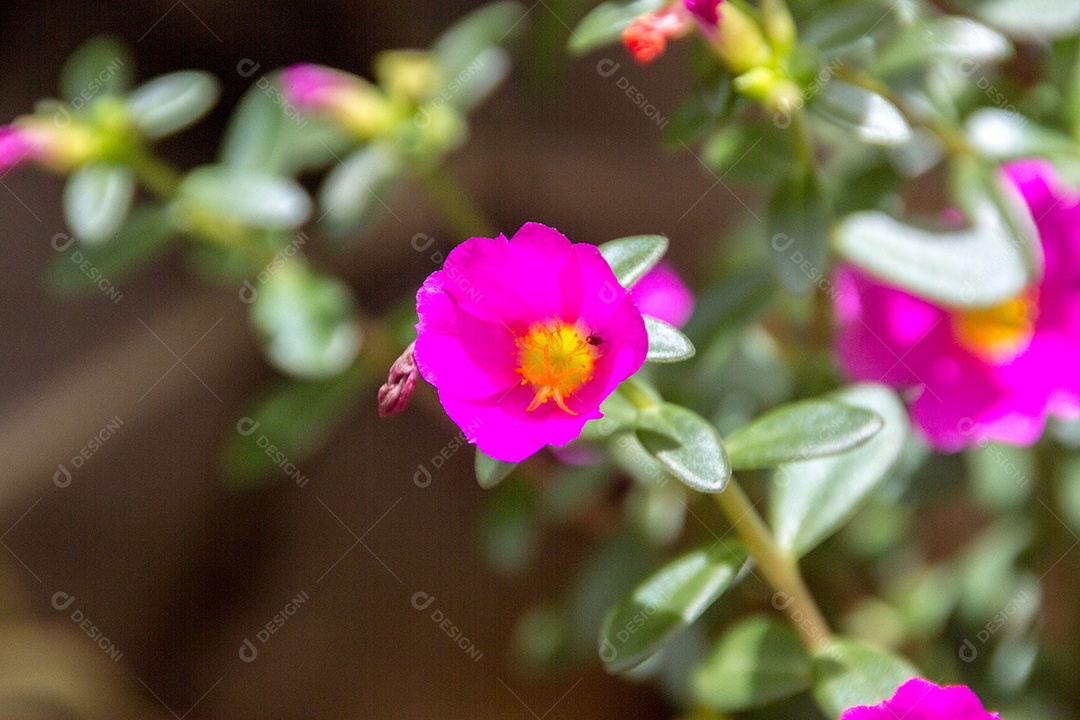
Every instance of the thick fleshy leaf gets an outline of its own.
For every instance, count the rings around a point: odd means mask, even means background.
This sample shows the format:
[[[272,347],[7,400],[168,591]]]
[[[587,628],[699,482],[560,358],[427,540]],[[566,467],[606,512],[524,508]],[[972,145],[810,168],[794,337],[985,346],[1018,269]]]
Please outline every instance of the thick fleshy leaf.
[[[699,548],[669,563],[636,588],[609,612],[600,631],[600,656],[608,672],[622,672],[635,667],[659,651],[676,634],[697,620],[723,593],[732,583],[746,559],[746,551],[740,546],[717,542],[706,548]]]
[[[143,133],[153,139],[164,137],[195,123],[213,108],[220,96],[221,84],[215,76],[203,71],[188,70],[175,72],[158,77],[138,87],[132,92],[127,101],[128,112]]]
[[[908,434],[908,420],[903,404],[893,391],[881,385],[861,384],[847,387],[832,395],[835,400],[877,414],[885,423],[878,433],[864,444],[843,454],[784,464],[779,467],[774,478],[770,506],[771,523],[779,547],[795,556],[804,555],[847,522],[873,490],[883,481],[901,455]]]
[[[637,436],[645,450],[659,461],[666,470],[694,490],[705,493],[718,493],[724,490],[731,476],[731,466],[719,434],[711,423],[690,410],[671,403],[664,403],[655,408],[641,412],[639,416]]]
[[[759,707],[804,691],[810,687],[812,672],[811,660],[796,634],[786,624],[771,618],[755,617],[740,622],[725,633],[709,656],[694,672],[692,686],[695,700],[708,708],[722,712],[737,712]]]
[[[638,16],[658,10],[664,5],[666,0],[631,0],[618,2],[605,2],[593,9],[577,26],[572,32],[568,47],[571,54],[583,54],[603,46],[611,44],[619,40],[622,33]]]
[[[819,49],[826,58],[846,57],[852,54],[853,49],[862,46],[872,50],[892,38],[905,24],[905,14],[907,9],[889,0],[872,0],[864,2],[839,4],[818,4],[805,28],[800,28],[800,41]]]
[[[368,224],[375,220],[386,207],[386,201],[389,197],[389,189],[402,170],[400,159],[394,152],[377,143],[362,148],[346,158],[329,172],[319,189],[318,201],[322,224],[332,233],[341,236],[355,235],[362,232]]]
[[[769,468],[787,462],[799,461],[842,453],[860,446],[880,431],[884,423],[880,415],[870,410],[830,400],[814,399],[792,403],[772,410],[726,438],[725,443],[734,470]]]
[[[673,326],[661,320],[648,316],[644,316],[645,325],[648,334],[649,344],[646,360],[650,362],[663,363],[671,363],[683,361],[693,357],[696,352],[694,345],[682,332]]]
[[[519,573],[527,567],[538,549],[540,539],[536,506],[535,492],[527,483],[515,479],[497,486],[485,496],[487,500],[480,521],[479,534],[486,561],[498,571],[505,574]],[[420,481],[428,482],[426,474]]]
[[[511,474],[518,464],[502,461],[489,456],[477,448],[475,452],[475,473],[480,486],[485,489],[489,489],[499,484]]]
[[[1007,160],[1037,156],[1053,158],[1057,156],[1076,156],[1076,144],[1069,136],[1039,125],[1015,111],[1009,111],[996,108],[983,108],[971,114],[965,124],[965,134],[973,145],[989,157],[1001,160]]]
[[[134,210],[126,222],[113,235],[110,241],[94,248],[67,241],[63,235],[54,236],[53,245],[59,252],[46,271],[45,280],[54,291],[65,294],[85,294],[89,292],[110,289],[137,270],[165,253],[176,234],[169,213],[161,208],[142,207]]]
[[[659,235],[645,235],[621,238],[604,243],[598,246],[600,253],[608,263],[620,284],[628,289],[658,263],[666,253],[669,243],[666,237]]]
[[[983,21],[1015,37],[1026,39],[1043,39],[1067,37],[1080,31],[1080,4],[1072,0],[952,0],[954,4]]]
[[[255,489],[270,483],[289,479],[304,487],[310,477],[300,467],[322,448],[347,413],[357,406],[359,394],[366,389],[370,390],[371,368],[365,363],[358,363],[347,372],[333,378],[317,381],[284,380],[257,400],[238,423],[235,434],[230,434],[223,447],[222,460],[223,474],[229,485],[237,489]]]
[[[134,61],[127,45],[117,38],[110,36],[97,36],[81,44],[68,59],[61,73],[60,90],[62,100],[71,104],[76,110],[80,110],[97,97],[123,94],[129,87],[135,71]]]
[[[895,74],[943,60],[970,63],[961,67],[974,67],[980,64],[998,62],[1005,59],[1011,54],[1012,48],[1007,38],[982,24],[968,18],[952,16],[944,16],[914,22],[880,53],[872,70],[879,75]]]
[[[63,204],[65,218],[75,235],[86,245],[95,245],[105,242],[115,234],[127,219],[134,196],[136,183],[132,171],[124,166],[100,163],[83,165],[72,173],[64,189]]]
[[[768,224],[769,247],[775,270],[782,284],[792,292],[803,293],[811,291],[821,282],[828,271],[829,255],[830,204],[812,172],[806,172],[779,184],[769,205]]]
[[[910,137],[911,129],[899,109],[884,97],[868,89],[838,80],[832,80],[812,99],[811,106],[820,116],[841,128],[852,132],[854,137],[867,144],[885,146],[902,143]]]
[[[844,638],[837,639],[813,655],[813,673],[812,690],[815,700],[828,717],[839,717],[847,708],[876,705],[891,697],[900,685],[919,673],[906,661],[884,651]]]
[[[217,218],[227,219],[253,227],[272,229],[285,229],[298,227],[311,215],[311,202],[303,189],[292,180],[221,165],[198,167],[186,176],[179,187],[177,202],[183,213],[199,217],[207,213]]]
[[[433,44],[431,48],[448,82],[464,73],[468,73],[470,67],[476,69],[480,60],[488,51],[512,38],[514,34],[525,29],[526,9],[518,3],[501,1],[489,4],[467,15],[447,29]]]
[[[252,306],[252,321],[262,337],[268,359],[283,372],[301,378],[327,378],[343,372],[351,365],[360,347],[360,327],[354,315],[354,307],[351,293],[347,287],[335,279],[314,274],[299,262],[294,261],[279,268],[261,285]]]
[[[584,426],[580,437],[584,440],[597,441],[611,439],[615,434],[633,431],[637,418],[637,408],[618,389],[601,403],[600,410],[604,417],[588,421]]]
[[[839,224],[835,234],[836,247],[841,254],[870,274],[919,296],[950,306],[991,306],[1014,296],[1028,286],[1031,276],[1023,249],[1009,230],[1001,212],[988,202],[978,208],[972,229],[952,232],[934,232],[906,224],[878,211],[862,211],[849,216]]]

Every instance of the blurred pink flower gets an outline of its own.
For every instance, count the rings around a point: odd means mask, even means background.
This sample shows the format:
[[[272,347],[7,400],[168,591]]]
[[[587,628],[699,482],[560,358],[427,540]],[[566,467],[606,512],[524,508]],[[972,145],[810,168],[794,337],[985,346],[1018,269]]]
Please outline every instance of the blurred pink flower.
[[[1052,167],[1043,161],[1024,161],[1007,166],[1006,175],[1021,193],[1036,220],[1045,256],[1045,273],[1041,282],[995,307],[969,310],[941,307],[875,280],[850,265],[837,270],[838,355],[845,372],[858,379],[880,381],[917,392],[911,408],[914,423],[937,449],[951,451],[990,440],[1020,445],[1032,445],[1041,435],[1047,416],[1076,417],[1080,412],[1080,230],[1080,196],[1059,186]]]
[[[631,290],[633,298],[642,314],[657,318],[681,329],[692,315],[695,303],[693,294],[670,264],[665,261],[661,261],[638,281]]]
[[[714,28],[719,24],[719,13],[718,8],[723,0],[683,0],[687,10],[706,26]]]
[[[304,63],[291,66],[281,72],[280,85],[287,100],[301,109],[308,112],[327,109],[341,92],[347,91],[353,80],[348,74],[320,65]]]
[[[0,126],[0,173],[5,172],[27,160],[39,160],[41,155],[40,143],[34,141],[32,135],[22,128],[12,125]]]
[[[940,687],[919,677],[903,683],[892,698],[874,707],[865,706],[848,709],[841,715],[840,720],[996,720],[999,715],[986,711],[975,694],[966,686]]]
[[[546,445],[564,445],[577,438],[586,421],[602,417],[598,405],[643,364],[649,343],[641,313],[594,245],[573,244],[558,231],[535,222],[524,225],[509,242],[505,237],[470,239],[450,252],[443,268],[429,276],[417,294],[418,323],[415,356],[421,376],[438,389],[441,404],[470,441],[491,457],[510,462],[521,461]]]

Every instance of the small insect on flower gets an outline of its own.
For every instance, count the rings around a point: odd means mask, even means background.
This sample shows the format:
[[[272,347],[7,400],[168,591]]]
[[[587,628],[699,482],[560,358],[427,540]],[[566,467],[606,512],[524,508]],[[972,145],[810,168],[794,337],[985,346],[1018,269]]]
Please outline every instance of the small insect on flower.
[[[601,334],[602,333],[606,332],[606,329],[597,333],[590,333],[586,339],[586,343],[595,347],[598,347],[604,343],[605,341]]]

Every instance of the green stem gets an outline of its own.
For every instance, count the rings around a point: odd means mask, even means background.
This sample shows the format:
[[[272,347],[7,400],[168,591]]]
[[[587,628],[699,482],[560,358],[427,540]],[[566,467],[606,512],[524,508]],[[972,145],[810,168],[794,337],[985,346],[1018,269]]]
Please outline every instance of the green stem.
[[[499,233],[494,225],[450,173],[441,166],[424,175],[430,193],[456,234],[463,240],[475,237],[493,237]]]
[[[793,114],[792,121],[792,136],[795,144],[796,156],[804,172],[810,173],[814,172],[815,160],[811,134],[804,108],[797,108]]]
[[[765,578],[775,591],[774,606],[785,611],[804,645],[812,651],[822,648],[831,641],[831,633],[821,612],[807,587],[795,562],[778,548],[769,530],[737,482],[733,478],[722,493],[715,495],[718,503],[741,537]]]
[[[174,199],[181,181],[181,174],[167,163],[140,146],[131,147],[125,159],[140,181],[162,201],[170,201]]]

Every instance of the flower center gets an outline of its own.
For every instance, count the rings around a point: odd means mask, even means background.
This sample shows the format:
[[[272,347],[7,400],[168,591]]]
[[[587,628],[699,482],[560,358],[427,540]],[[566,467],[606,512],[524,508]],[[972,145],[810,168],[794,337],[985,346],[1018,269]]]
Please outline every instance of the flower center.
[[[572,415],[578,415],[567,407],[565,399],[592,378],[596,356],[596,345],[589,342],[591,336],[581,330],[577,323],[567,324],[556,317],[551,319],[534,323],[525,335],[516,339],[518,364],[516,371],[522,376],[522,385],[530,384],[538,391],[526,411],[531,411],[553,398],[560,409]]]
[[[1014,297],[996,306],[974,310],[960,311],[953,316],[953,327],[956,338],[960,345],[990,362],[1001,363],[1010,361],[1027,348],[1034,334],[1034,326],[1038,313],[1036,289]]]

